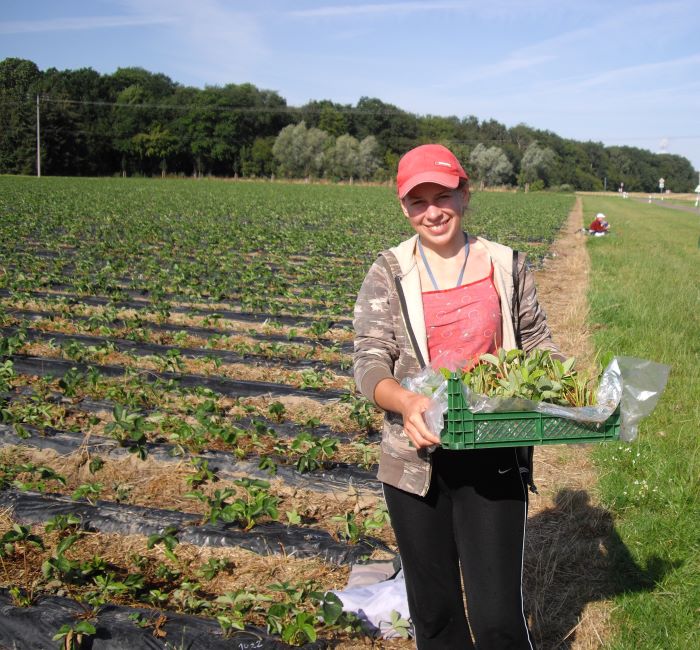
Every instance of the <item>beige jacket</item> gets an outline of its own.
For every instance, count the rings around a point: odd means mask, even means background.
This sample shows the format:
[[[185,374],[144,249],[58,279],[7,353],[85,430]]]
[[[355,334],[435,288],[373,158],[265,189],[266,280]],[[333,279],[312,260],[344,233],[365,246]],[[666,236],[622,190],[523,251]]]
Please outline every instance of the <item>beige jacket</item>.
[[[357,388],[367,398],[374,402],[374,389],[384,378],[394,378],[398,381],[415,374],[428,363],[427,335],[424,317],[419,272],[414,256],[417,239],[415,235],[397,246],[381,253],[367,274],[358,295],[354,312],[354,375]],[[412,447],[404,431],[401,414],[385,412],[378,476],[379,480],[409,492],[425,496],[430,485],[431,457],[429,453]],[[527,351],[536,348],[557,350],[546,322],[546,316],[538,303],[533,276],[526,268],[524,255],[520,254],[517,262],[520,303],[519,326],[523,348]],[[488,251],[494,266],[494,280],[501,302],[503,347],[510,350],[517,346],[511,310],[513,299],[513,252],[511,248],[479,238]]]

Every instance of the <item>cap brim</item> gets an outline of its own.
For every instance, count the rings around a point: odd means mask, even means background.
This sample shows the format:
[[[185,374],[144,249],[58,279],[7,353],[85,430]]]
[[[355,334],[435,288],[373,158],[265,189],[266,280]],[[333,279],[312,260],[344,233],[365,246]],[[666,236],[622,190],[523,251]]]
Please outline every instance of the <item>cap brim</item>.
[[[434,183],[446,187],[450,189],[454,189],[458,187],[461,177],[453,174],[448,174],[435,171],[430,171],[414,175],[398,187],[399,198],[403,199],[410,191],[420,184],[425,183]]]

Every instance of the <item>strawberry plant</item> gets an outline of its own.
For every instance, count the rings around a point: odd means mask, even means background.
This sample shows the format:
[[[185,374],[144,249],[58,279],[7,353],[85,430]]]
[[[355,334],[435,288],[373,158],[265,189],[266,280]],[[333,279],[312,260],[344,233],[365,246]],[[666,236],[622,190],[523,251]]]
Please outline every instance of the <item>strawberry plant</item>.
[[[121,445],[127,447],[131,453],[135,453],[142,461],[146,458],[148,453],[147,446],[147,432],[153,429],[153,425],[145,420],[145,416],[138,411],[130,412],[121,405],[116,403],[113,410],[113,415],[114,421],[107,424],[104,431],[109,434],[113,433],[115,437]]]
[[[97,630],[93,624],[86,620],[82,620],[73,625],[64,624],[53,637],[53,640],[61,640],[61,647],[65,650],[79,650],[86,647],[85,642],[96,634]]]
[[[98,499],[104,487],[102,483],[98,482],[91,483],[85,483],[76,488],[70,497],[75,500],[82,498],[86,498],[90,503],[94,503],[94,499]]]
[[[174,526],[169,526],[161,533],[154,533],[149,536],[147,542],[147,548],[150,549],[156,546],[162,545],[165,555],[173,562],[177,564],[178,563],[178,559],[174,551],[175,547],[179,544],[179,540],[175,535],[178,529]]]
[[[20,329],[19,331],[9,336],[0,335],[0,356],[10,356],[16,354],[25,344],[27,340],[27,336],[26,331]]]
[[[482,354],[479,358],[479,363],[470,370],[461,374],[461,379],[473,392],[485,395],[504,398],[517,397],[537,402],[547,402],[567,406],[585,406],[594,404],[596,381],[579,375],[574,369],[575,359],[571,358],[561,361],[553,357],[550,351],[536,350],[527,354],[521,350],[513,350],[507,351],[500,349],[497,354]],[[445,377],[451,376],[450,370],[440,369]]]
[[[12,386],[12,380],[16,377],[14,370],[12,360],[5,360],[4,362],[0,362],[0,392],[5,392],[11,390]]]
[[[316,438],[307,432],[302,432],[297,435],[292,443],[291,448],[299,454],[295,463],[297,470],[302,473],[312,471],[321,467],[323,461],[330,459],[337,449],[339,441],[337,438],[327,438],[329,437]]]
[[[228,523],[238,522],[242,524],[245,530],[251,529],[261,517],[268,517],[274,520],[278,519],[278,498],[268,493],[269,483],[258,479],[251,479],[243,478],[233,482],[244,489],[244,496],[231,500],[236,494],[236,490],[229,488],[217,489],[212,496],[208,496],[199,491],[188,492],[186,496],[202,501],[208,508],[205,521],[213,523],[220,519]]]

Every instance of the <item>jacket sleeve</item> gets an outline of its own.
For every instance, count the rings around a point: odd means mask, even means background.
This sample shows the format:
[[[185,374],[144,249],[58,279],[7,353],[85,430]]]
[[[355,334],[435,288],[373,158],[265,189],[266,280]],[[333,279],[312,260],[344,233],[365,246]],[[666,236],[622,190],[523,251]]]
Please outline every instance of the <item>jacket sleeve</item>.
[[[378,383],[384,379],[393,377],[394,366],[399,353],[390,303],[391,295],[393,291],[392,279],[383,266],[375,262],[367,274],[359,292],[355,306],[353,325],[355,331],[353,365],[355,383],[358,389],[367,399],[374,401],[374,391]]]
[[[519,295],[519,316],[516,324],[519,328],[523,350],[528,352],[536,348],[547,350],[560,354],[558,347],[553,342],[551,332],[547,323],[546,315],[538,300],[534,278],[527,265],[523,254],[518,254]]]

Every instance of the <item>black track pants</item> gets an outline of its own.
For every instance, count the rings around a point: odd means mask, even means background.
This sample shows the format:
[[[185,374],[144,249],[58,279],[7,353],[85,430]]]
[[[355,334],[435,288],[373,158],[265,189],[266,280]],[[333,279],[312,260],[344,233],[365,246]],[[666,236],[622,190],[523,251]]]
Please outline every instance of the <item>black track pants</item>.
[[[470,634],[470,627],[479,650],[532,650],[534,646],[529,635],[523,610],[522,591],[522,561],[527,508],[527,490],[521,478],[514,448],[458,451],[436,450],[433,455],[433,470],[430,489],[424,498],[384,484],[384,493],[403,563],[409,606],[419,650],[460,650],[474,648]],[[460,562],[466,594],[469,624],[465,616],[460,578]]]

